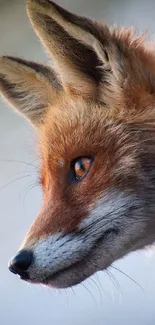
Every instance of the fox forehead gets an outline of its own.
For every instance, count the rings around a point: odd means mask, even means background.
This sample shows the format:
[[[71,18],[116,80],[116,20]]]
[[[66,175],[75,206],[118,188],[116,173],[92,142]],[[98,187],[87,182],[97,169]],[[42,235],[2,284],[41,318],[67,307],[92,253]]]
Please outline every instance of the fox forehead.
[[[76,103],[69,103],[69,101],[66,103],[59,103],[54,107],[49,107],[45,118],[44,123],[41,127],[40,138],[41,150],[41,154],[46,164],[52,158],[53,163],[57,164],[59,162],[64,162],[68,163],[74,158],[88,152],[88,150],[91,150],[91,134],[95,125],[96,125],[99,118],[97,115],[101,114],[97,108],[91,104],[86,105],[84,101],[79,105]],[[98,112],[95,117],[94,111]],[[90,117],[89,115],[88,110],[91,111]]]
[[[69,162],[73,159],[84,154],[96,153],[104,147],[105,148],[107,137],[116,132],[116,126],[118,123],[115,117],[115,111],[113,108],[109,110],[104,103],[97,104],[92,101],[86,101],[78,98],[75,100],[70,99],[60,102],[58,101],[54,107],[48,107],[46,117],[44,118],[44,122],[40,127],[40,132],[39,132],[41,148],[41,153],[45,159],[52,156],[52,160]],[[112,147],[113,143],[111,143]]]
[[[70,101],[68,101],[55,106],[56,107],[49,107],[47,111],[47,115],[41,128],[41,132],[39,132],[40,138],[40,149],[42,166],[41,171],[42,177],[52,184],[65,175],[70,166],[72,160],[81,156],[94,155],[101,149],[103,150],[103,144],[104,134],[102,134],[103,124],[103,120],[106,116],[106,107],[104,112],[104,107],[99,106],[90,102],[87,103],[82,100]]]
[[[70,167],[71,161],[79,157],[90,155],[95,156],[102,160],[103,164],[103,159],[102,155],[105,150],[105,146],[104,143],[106,135],[104,131],[104,126],[106,123],[106,108],[103,106],[99,106],[90,102],[87,103],[81,100],[77,100],[64,103],[53,108],[49,107],[44,123],[41,127],[40,138],[40,149],[42,166],[41,173],[44,180],[47,179],[53,184],[53,179],[57,179],[64,175]]]

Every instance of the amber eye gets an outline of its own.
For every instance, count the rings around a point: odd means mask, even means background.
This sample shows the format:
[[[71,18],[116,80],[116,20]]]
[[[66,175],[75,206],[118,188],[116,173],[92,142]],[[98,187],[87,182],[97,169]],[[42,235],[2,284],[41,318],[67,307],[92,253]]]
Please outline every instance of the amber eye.
[[[72,165],[74,172],[75,178],[78,180],[82,179],[87,173],[89,170],[91,166],[92,162],[92,158],[86,157],[82,157],[77,159],[73,162],[73,167]]]

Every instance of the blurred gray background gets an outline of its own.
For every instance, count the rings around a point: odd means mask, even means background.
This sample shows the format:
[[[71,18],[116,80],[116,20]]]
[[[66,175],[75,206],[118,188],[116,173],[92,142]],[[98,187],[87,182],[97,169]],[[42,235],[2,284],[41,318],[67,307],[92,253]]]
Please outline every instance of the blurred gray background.
[[[37,157],[37,136],[28,124],[20,117],[12,112],[4,102],[0,101],[0,216],[1,220],[0,233],[0,325],[40,325],[44,324],[65,325],[151,325],[155,325],[155,255],[152,248],[151,254],[146,255],[144,251],[135,253],[114,264],[121,271],[110,269],[110,273],[100,273],[75,288],[64,291],[51,290],[40,286],[28,285],[7,271],[7,264],[10,257],[15,253],[31,223],[38,211],[41,203],[41,189],[37,186],[39,161]],[[139,31],[148,28],[149,35],[153,36],[155,29],[155,0],[133,0],[57,0],[59,4],[77,13],[105,20],[111,24],[130,26],[134,24]],[[35,60],[48,61],[44,51],[31,28],[26,15],[24,0],[0,0],[0,54],[10,54]]]

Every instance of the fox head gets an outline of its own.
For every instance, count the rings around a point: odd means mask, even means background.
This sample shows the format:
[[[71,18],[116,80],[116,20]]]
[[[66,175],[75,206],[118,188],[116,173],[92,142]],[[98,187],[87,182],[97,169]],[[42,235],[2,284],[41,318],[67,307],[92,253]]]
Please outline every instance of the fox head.
[[[131,252],[152,243],[155,239],[155,125],[155,56],[150,44],[146,42],[144,36],[136,38],[132,29],[111,30],[107,26],[70,13],[49,0],[27,0],[27,11],[34,30],[47,50],[52,62],[50,67],[21,59],[7,56],[0,58],[0,93],[37,128],[40,145],[41,164],[40,168],[43,199],[41,211],[34,222],[17,254],[9,263],[10,271],[20,275],[22,279],[35,283],[41,283],[61,288],[75,285],[100,270],[106,269],[116,260]]]

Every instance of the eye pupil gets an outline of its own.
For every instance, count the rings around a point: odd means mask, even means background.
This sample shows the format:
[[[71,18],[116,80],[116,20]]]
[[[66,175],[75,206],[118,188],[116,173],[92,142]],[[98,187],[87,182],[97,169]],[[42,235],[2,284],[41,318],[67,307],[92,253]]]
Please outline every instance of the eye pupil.
[[[77,163],[77,168],[83,170],[81,171],[85,171],[86,167],[83,161],[82,160],[78,162]]]

